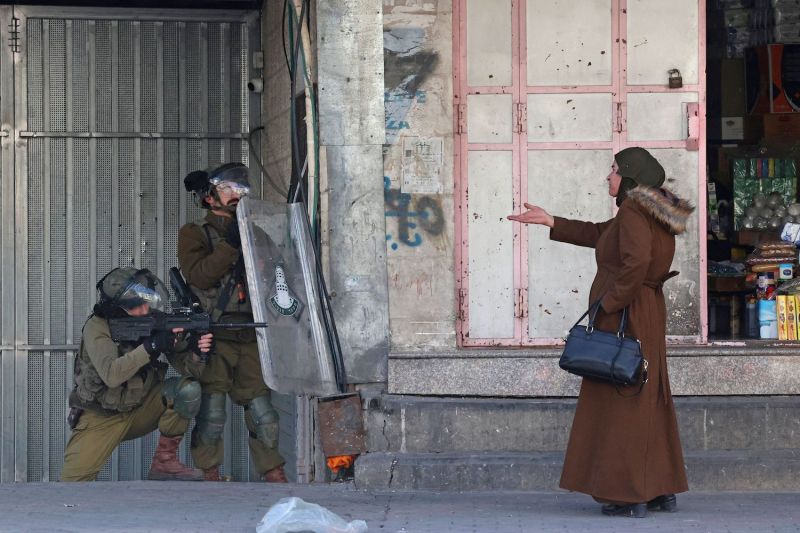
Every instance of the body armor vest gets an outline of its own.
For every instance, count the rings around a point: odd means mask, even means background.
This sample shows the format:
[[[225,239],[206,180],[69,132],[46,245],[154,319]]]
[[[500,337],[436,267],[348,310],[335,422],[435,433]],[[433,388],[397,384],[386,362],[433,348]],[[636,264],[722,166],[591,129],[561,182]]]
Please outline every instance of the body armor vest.
[[[252,311],[247,288],[246,274],[242,264],[238,277],[245,295],[244,303],[240,303],[238,292],[235,283],[231,285],[231,279],[236,273],[236,266],[229,269],[218,281],[215,285],[207,289],[202,289],[190,283],[190,287],[199,300],[204,311],[210,314],[213,321],[220,321],[220,316],[234,314],[243,314],[252,315]],[[202,229],[202,233],[206,238],[210,254],[225,240],[214,227],[204,219],[192,222]],[[220,302],[227,298],[227,302],[222,309],[218,309]],[[226,296],[226,287],[232,292]]]
[[[109,415],[117,413],[130,411],[141,405],[144,399],[154,386],[163,381],[166,371],[166,365],[159,363],[144,366],[139,372],[117,387],[110,388],[102,379],[90,359],[88,351],[93,348],[82,339],[79,351],[74,361],[74,386],[69,399],[70,406],[84,409]],[[90,318],[84,326],[84,331],[88,328],[108,328],[107,322],[102,318],[94,316]],[[117,352],[113,357],[119,357],[136,348],[139,344],[116,343]]]

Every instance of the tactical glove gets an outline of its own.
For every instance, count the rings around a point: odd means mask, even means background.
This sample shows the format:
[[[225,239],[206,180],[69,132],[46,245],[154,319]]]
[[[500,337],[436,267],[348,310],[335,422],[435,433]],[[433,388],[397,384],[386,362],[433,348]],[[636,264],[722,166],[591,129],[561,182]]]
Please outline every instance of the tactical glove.
[[[231,246],[235,248],[240,248],[241,244],[241,238],[237,221],[233,220],[228,226],[226,231],[225,238],[225,242]]]
[[[158,331],[143,340],[143,346],[150,356],[152,362],[154,361],[159,357],[161,353],[170,353],[173,351],[175,343],[175,335],[170,331]]]

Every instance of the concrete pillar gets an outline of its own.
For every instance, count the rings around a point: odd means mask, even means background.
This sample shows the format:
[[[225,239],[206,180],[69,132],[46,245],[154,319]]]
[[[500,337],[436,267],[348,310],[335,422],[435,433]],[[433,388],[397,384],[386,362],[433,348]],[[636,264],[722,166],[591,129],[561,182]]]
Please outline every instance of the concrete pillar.
[[[324,152],[322,173],[327,175],[328,193],[329,290],[334,293],[333,308],[344,356],[348,379],[352,383],[385,382],[389,342],[388,290],[386,260],[382,146],[385,140],[383,94],[384,84],[382,2],[378,0],[346,0],[339,2],[316,2],[320,143]]]

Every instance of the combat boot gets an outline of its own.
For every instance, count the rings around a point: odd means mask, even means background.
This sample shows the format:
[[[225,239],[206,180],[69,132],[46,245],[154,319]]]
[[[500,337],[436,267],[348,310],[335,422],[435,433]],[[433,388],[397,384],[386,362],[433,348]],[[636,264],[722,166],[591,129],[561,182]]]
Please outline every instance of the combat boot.
[[[219,466],[214,466],[209,468],[203,469],[203,477],[204,481],[222,481],[219,472]]]
[[[264,481],[274,483],[288,483],[288,480],[285,474],[284,467],[281,465],[269,470],[265,473],[263,477]]]
[[[183,437],[182,436],[170,437],[160,435],[157,447],[154,454],[150,469],[148,478],[151,480],[169,480],[192,481],[199,481],[203,480],[203,471],[187,467],[178,460],[177,455],[178,447]]]

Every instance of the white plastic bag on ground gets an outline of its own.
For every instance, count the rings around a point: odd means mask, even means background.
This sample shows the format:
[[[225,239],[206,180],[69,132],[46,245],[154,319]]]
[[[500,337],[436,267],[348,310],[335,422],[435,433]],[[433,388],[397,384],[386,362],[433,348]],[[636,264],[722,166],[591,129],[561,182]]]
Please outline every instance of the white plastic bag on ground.
[[[302,532],[325,533],[365,533],[368,529],[366,522],[362,520],[355,520],[351,522],[347,522],[337,515],[325,508],[316,504],[306,502],[299,497],[288,497],[280,500],[269,509],[256,528],[256,533],[285,533]]]

